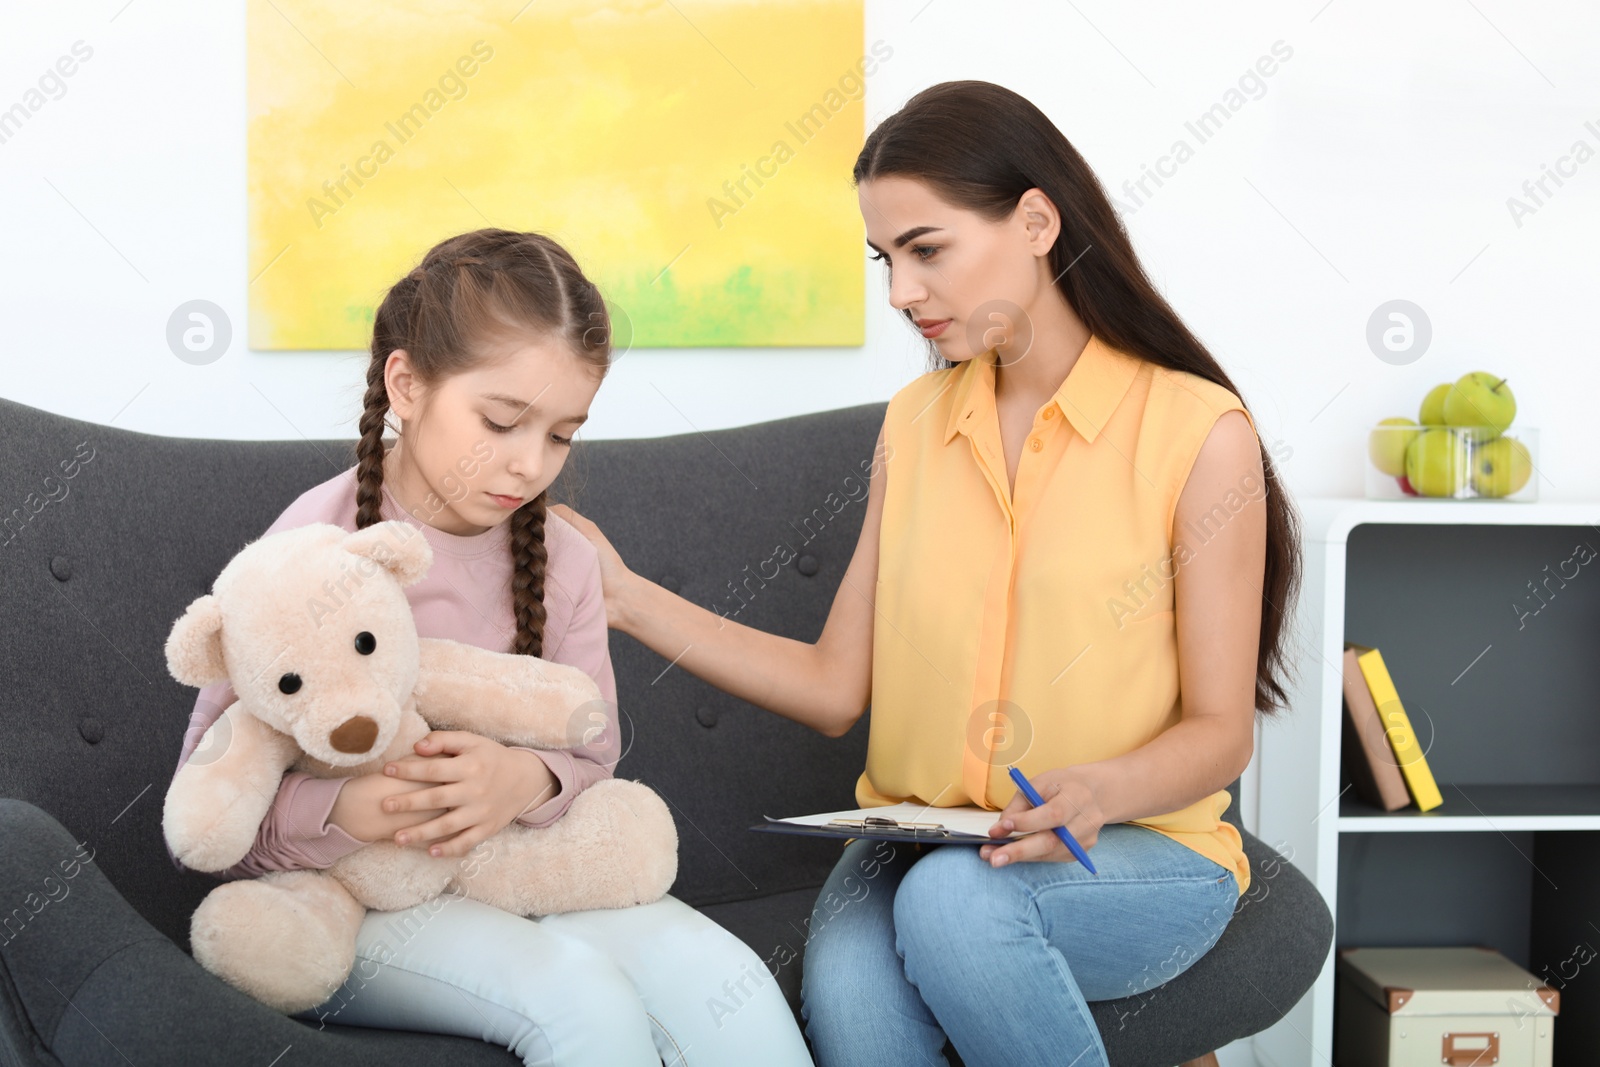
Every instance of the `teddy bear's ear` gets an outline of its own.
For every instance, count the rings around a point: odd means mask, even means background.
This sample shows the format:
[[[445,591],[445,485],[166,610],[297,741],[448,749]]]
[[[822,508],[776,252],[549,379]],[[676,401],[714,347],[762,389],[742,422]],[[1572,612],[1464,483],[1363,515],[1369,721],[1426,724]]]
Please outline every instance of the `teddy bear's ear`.
[[[227,679],[228,675],[222,650],[222,617],[220,603],[216,596],[208,594],[195,599],[174,625],[165,646],[165,653],[170,673],[178,681],[188,686],[201,687]]]
[[[340,546],[345,550],[370,559],[388,569],[402,586],[409,586],[423,577],[432,564],[432,548],[420,531],[402,520],[389,520],[374,524],[346,536]]]

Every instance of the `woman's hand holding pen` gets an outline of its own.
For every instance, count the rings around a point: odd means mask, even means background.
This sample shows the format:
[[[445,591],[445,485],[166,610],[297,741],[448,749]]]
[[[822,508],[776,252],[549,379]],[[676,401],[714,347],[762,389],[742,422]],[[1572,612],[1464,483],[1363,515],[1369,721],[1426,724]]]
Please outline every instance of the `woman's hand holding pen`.
[[[1020,790],[1000,813],[989,833],[996,837],[1020,830],[1026,835],[1003,845],[981,845],[978,854],[995,867],[1022,861],[1070,861],[1076,858],[1051,829],[1063,825],[1086,850],[1093,848],[1104,822],[1104,815],[1096,794],[1094,779],[1078,766],[1046,770],[1029,780],[1045,802],[1041,807],[1032,807]]]
[[[434,730],[416,742],[414,748],[419,756],[449,756],[442,759],[397,759],[385,764],[384,773],[404,780],[439,783],[436,787],[393,795],[383,801],[384,812],[404,812],[419,809],[446,809],[437,817],[395,834],[395,844],[427,846],[434,856],[463,856],[530,808],[559,794],[561,784],[541,758],[531,752],[510,748],[493,740],[465,731]]]

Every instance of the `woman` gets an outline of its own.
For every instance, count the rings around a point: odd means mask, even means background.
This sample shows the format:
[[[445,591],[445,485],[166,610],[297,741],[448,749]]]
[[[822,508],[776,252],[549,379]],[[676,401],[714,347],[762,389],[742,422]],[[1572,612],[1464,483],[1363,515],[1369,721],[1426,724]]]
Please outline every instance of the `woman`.
[[[592,522],[560,508],[599,548],[609,623],[725,691],[832,736],[843,736],[871,703],[867,764],[855,790],[861,807],[900,802],[999,808],[992,836],[1021,838],[989,846],[896,847],[864,899],[831,915],[818,910],[802,976],[806,1031],[820,1065],[940,1062],[947,1037],[967,1064],[1106,1064],[1106,1052],[1086,1002],[1140,994],[1188,968],[1219,938],[1251,876],[1237,830],[1221,816],[1252,753],[1254,717],[1283,704],[1284,624],[1299,584],[1297,520],[1281,492],[1266,493],[1273,471],[1232,383],[1147,279],[1108,199],[1081,156],[1037,108],[1003,87],[968,80],[929,87],[871,133],[853,169],[869,245],[889,269],[889,301],[932,341],[933,367],[889,400],[860,540],[816,644],[761,633],[696,606],[631,572]],[[870,864],[877,842],[850,841],[819,900]],[[1064,825],[1093,855],[1098,875],[1080,865],[1049,828]],[[1031,810],[1007,776],[1016,764],[1047,802]]]

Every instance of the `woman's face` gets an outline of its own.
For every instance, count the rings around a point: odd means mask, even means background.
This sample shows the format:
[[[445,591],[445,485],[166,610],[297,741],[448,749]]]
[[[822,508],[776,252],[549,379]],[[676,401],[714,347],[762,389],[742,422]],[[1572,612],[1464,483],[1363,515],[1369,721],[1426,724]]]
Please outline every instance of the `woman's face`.
[[[502,521],[553,483],[569,455],[572,436],[585,419],[601,379],[556,339],[519,337],[484,346],[478,367],[449,377],[432,390],[419,387],[404,349],[391,353],[385,369],[392,409],[403,422],[398,464],[384,471],[392,492],[418,520],[452,534],[478,534]]]
[[[1050,286],[1047,254],[1058,228],[1053,208],[1039,190],[1029,190],[1010,217],[994,222],[942,200],[929,186],[910,178],[887,176],[859,183],[858,196],[869,244],[890,269],[890,304],[908,315],[944,358],[956,363],[997,347],[1003,356],[1030,335],[1029,310]]]

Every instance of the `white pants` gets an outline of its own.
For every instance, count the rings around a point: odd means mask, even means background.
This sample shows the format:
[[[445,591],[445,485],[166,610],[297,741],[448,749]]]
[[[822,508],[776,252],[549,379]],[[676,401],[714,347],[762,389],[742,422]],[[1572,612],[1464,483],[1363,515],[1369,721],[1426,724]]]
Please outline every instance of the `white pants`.
[[[527,918],[448,892],[406,912],[369,911],[359,932],[355,965],[346,984],[321,1005],[296,1014],[298,1018],[328,1023],[449,1033],[497,1043],[537,1067],[728,1067],[760,1064],[775,1067],[814,1067],[786,999],[759,956],[729,931],[671,895],[647,905]]]

